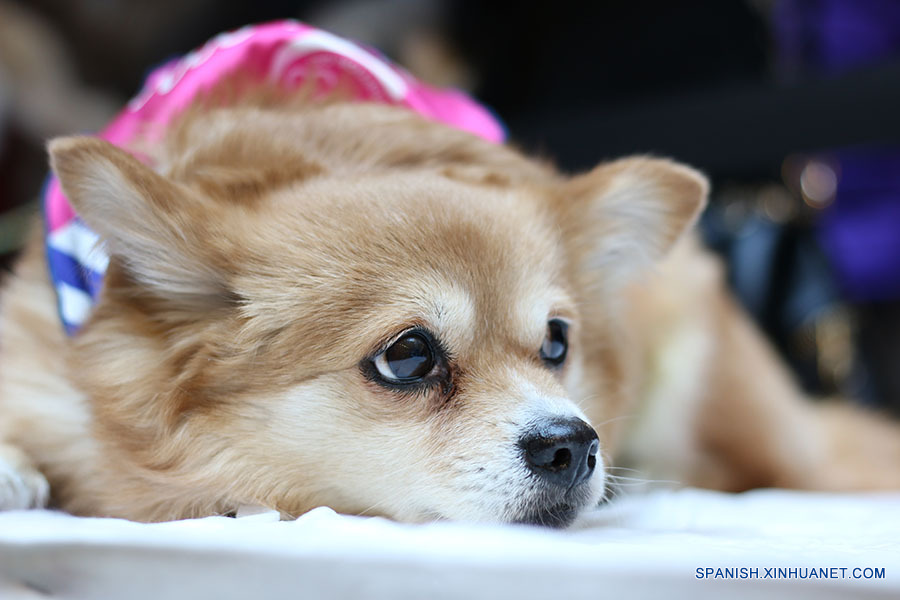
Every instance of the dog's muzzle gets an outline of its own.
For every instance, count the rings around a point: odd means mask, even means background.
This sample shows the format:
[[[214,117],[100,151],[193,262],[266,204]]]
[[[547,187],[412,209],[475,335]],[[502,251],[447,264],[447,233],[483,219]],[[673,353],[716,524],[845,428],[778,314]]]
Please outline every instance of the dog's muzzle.
[[[537,494],[526,503],[524,511],[515,522],[561,527],[569,525],[591,498],[589,481],[597,465],[599,446],[597,433],[587,423],[577,418],[552,418],[535,423],[520,439],[518,443],[525,463],[541,485]]]

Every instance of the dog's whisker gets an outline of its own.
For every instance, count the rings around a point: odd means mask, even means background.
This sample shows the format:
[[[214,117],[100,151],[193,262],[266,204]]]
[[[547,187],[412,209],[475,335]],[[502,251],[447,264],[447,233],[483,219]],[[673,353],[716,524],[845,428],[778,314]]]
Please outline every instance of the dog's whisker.
[[[607,475],[607,479],[621,486],[635,486],[651,484],[660,484],[683,485],[682,482],[676,480],[658,479],[654,479],[631,477],[622,476],[609,473]]]
[[[629,420],[637,418],[637,415],[629,414],[618,415],[618,416],[607,419],[599,423],[595,424],[595,428],[599,428],[609,424],[625,420]]]
[[[605,467],[609,470],[626,471],[634,473],[640,473],[642,472],[638,469],[627,467],[612,465]]]

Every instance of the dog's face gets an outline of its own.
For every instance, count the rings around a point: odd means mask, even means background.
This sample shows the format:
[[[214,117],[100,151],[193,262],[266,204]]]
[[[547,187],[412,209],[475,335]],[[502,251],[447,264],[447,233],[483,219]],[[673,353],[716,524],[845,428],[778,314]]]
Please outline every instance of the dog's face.
[[[297,152],[295,175],[281,178],[231,155],[232,164],[204,164],[194,141],[191,161],[170,167],[164,178],[104,142],[76,138],[51,147],[56,172],[78,213],[103,237],[112,256],[103,297],[77,340],[80,380],[92,399],[98,435],[109,449],[109,462],[129,480],[153,482],[159,499],[142,501],[146,518],[207,512],[260,503],[294,516],[322,503],[343,511],[418,521],[440,518],[563,525],[602,497],[604,442],[587,422],[610,417],[621,402],[615,321],[616,295],[626,281],[663,254],[695,216],[705,196],[705,182],[691,171],[664,161],[639,159],[614,163],[569,181],[518,158],[540,175],[524,177],[474,164],[367,168],[356,171]],[[590,395],[603,410],[587,416],[578,404]],[[203,178],[224,169],[243,174],[239,181]],[[509,153],[476,140],[466,141],[482,152]]]

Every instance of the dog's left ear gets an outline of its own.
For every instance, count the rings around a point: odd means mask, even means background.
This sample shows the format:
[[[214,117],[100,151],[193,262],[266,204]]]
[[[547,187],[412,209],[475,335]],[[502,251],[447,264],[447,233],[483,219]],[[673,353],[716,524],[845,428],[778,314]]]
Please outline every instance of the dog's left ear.
[[[555,200],[555,207],[568,252],[580,279],[592,288],[599,285],[616,287],[634,279],[664,257],[678,240],[695,222],[706,203],[708,183],[705,177],[695,170],[668,160],[640,157],[632,157],[601,165],[587,173],[573,178],[564,185]]]

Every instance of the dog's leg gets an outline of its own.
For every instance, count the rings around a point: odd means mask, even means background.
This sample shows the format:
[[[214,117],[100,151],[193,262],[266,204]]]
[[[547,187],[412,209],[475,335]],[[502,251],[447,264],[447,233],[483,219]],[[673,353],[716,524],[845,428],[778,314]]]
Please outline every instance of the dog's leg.
[[[11,445],[0,443],[0,511],[5,510],[36,508],[42,508],[47,505],[49,498],[49,485],[46,479],[31,463],[22,451]]]
[[[692,470],[691,484],[729,490],[767,486],[833,490],[900,489],[900,424],[845,403],[814,402],[803,394],[774,352],[743,312],[723,292],[715,300],[715,349],[709,369],[709,381],[695,422],[700,460]]]

